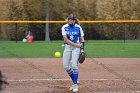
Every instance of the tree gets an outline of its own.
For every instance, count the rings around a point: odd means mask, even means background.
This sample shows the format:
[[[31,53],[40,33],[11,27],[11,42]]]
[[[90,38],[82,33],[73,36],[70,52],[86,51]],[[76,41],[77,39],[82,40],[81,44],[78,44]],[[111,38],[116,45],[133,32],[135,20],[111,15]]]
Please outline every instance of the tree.
[[[130,19],[139,19],[140,15],[139,11],[140,9],[140,5],[139,7],[140,1],[138,0],[39,0],[1,0],[0,3],[0,13],[1,11],[0,19],[3,20],[55,20],[65,20],[67,15],[70,13],[72,13],[76,14],[79,20],[99,20]],[[81,24],[89,40],[90,39],[118,39],[115,37],[121,38],[122,40],[123,36],[119,33],[124,33],[124,30],[127,30],[126,34],[128,39],[134,37],[132,36],[136,36],[136,38],[140,38],[140,25],[135,24],[111,23],[104,23],[98,24],[100,23],[96,24]],[[24,31],[31,30],[34,34],[37,40],[44,40],[44,39],[48,41],[54,39],[62,39],[61,30],[61,28],[63,24],[18,24],[18,38],[21,39],[24,32]],[[14,39],[15,37],[15,25],[10,24],[6,25],[2,24],[1,27],[0,34],[1,38],[5,38],[3,36],[7,37],[9,39]]]
[[[135,19],[133,18],[137,19],[139,18],[137,13],[139,13],[137,5],[139,1],[137,0],[98,0],[97,3],[97,15],[98,19],[107,20],[112,20],[117,19],[119,20],[124,19],[122,20],[128,19],[126,20]],[[126,25],[121,23],[111,23],[110,25],[106,25],[106,24],[98,26],[99,31],[101,31],[100,34],[102,34],[108,37],[109,39],[111,35],[112,39],[114,36],[118,34],[118,38],[120,35],[119,33],[124,33],[122,32],[126,31],[125,35],[129,37],[126,38],[129,38],[130,37],[129,33],[130,34],[129,30],[130,30],[128,27],[133,27],[133,25],[130,25],[126,24]],[[116,39],[115,37],[114,39]]]

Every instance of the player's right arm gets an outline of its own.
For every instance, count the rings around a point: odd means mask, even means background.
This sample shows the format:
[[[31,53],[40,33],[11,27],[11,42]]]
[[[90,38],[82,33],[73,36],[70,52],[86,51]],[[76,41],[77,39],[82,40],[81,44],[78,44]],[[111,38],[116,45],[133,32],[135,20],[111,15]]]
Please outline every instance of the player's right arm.
[[[81,47],[83,45],[79,43],[80,44],[76,43],[74,43],[68,39],[66,35],[63,35],[64,42],[65,42],[69,45],[71,45],[75,47]]]
[[[64,41],[65,42],[69,45],[71,45],[75,47],[81,47],[83,45],[81,44],[75,43],[68,39],[66,35],[66,32],[64,28],[65,28],[65,25],[61,28]]]

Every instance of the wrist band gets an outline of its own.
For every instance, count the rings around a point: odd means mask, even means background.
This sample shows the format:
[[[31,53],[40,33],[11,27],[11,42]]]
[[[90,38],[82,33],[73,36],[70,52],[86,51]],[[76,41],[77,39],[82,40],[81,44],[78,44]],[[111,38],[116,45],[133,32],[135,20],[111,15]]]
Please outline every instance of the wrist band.
[[[83,45],[79,48],[84,49],[85,42],[81,42],[82,44]]]

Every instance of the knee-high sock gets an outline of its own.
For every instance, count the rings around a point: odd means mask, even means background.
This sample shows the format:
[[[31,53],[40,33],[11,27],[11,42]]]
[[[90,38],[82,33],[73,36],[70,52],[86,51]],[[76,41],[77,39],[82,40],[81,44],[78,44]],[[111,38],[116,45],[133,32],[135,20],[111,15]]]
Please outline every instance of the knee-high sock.
[[[73,83],[76,84],[77,84],[78,76],[78,69],[73,69]]]
[[[68,69],[70,70],[66,70],[68,74],[73,82],[74,84],[74,77],[72,68]]]

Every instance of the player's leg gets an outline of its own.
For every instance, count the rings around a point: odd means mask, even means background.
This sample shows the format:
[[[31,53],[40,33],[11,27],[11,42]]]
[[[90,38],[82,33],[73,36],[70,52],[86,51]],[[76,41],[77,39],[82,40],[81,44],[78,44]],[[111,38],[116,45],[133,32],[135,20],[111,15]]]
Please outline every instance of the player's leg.
[[[80,52],[80,48],[74,48],[72,52],[72,59],[73,73],[73,81],[74,83],[73,88],[73,92],[77,92],[78,90],[78,83],[77,85],[78,77],[78,72],[79,74],[78,65],[78,60]]]
[[[78,76],[78,60],[80,52],[80,48],[74,48],[72,52],[72,64],[73,68],[72,66],[73,70],[73,73],[75,78],[74,79],[74,84],[77,84]]]
[[[66,45],[65,48],[63,55],[63,66],[66,71],[71,78],[73,82],[73,70],[71,66],[70,67],[71,55],[72,52],[71,51],[71,46],[70,45]]]
[[[77,80],[77,84],[80,84],[79,80]],[[72,60],[70,61],[71,63],[73,68]]]

